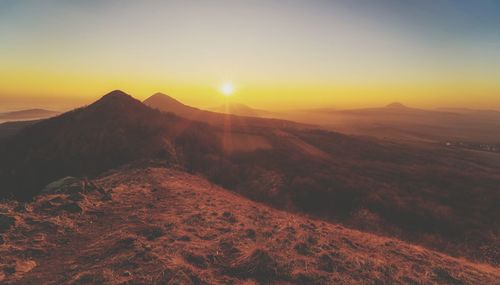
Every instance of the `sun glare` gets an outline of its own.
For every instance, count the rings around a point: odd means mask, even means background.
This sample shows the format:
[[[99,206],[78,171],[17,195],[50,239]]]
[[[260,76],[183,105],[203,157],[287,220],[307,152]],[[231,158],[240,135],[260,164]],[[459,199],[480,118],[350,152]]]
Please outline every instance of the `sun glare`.
[[[226,83],[221,86],[220,90],[224,96],[228,96],[227,97],[232,95],[234,91],[233,85],[229,83]]]

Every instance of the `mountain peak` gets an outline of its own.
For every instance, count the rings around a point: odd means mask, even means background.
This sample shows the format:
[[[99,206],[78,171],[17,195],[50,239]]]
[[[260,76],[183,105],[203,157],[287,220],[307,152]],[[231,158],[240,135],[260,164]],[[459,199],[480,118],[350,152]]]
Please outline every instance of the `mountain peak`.
[[[157,92],[151,96],[150,97],[150,98],[155,97],[168,97],[172,98],[170,96],[164,93],[160,92]]]
[[[157,92],[143,101],[144,104],[153,108],[159,109],[164,111],[176,113],[187,111],[190,112],[197,109],[186,105],[182,103],[174,98],[161,92]]]
[[[399,102],[394,102],[389,104],[385,107],[388,108],[408,108],[405,105]]]
[[[110,92],[103,96],[100,100],[106,99],[119,98],[128,98],[132,97],[128,94],[120,90],[114,90]]]
[[[103,105],[116,104],[120,102],[124,103],[127,102],[136,102],[137,100],[135,99],[130,95],[120,90],[113,90],[105,95],[91,105]]]
[[[146,102],[157,101],[161,101],[165,102],[168,101],[177,103],[182,104],[182,103],[170,96],[166,94],[159,92],[156,93],[144,100],[145,104]]]

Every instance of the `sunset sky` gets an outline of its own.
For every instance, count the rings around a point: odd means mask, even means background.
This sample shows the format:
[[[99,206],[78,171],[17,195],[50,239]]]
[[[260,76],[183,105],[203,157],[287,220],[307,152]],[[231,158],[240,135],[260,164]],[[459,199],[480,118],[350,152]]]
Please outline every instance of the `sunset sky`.
[[[500,109],[500,2],[479,0],[461,1],[423,0],[297,1],[293,0],[271,1],[204,0],[196,1],[44,1],[0,0],[0,110],[30,107],[62,109],[88,103],[112,89],[121,89],[141,100],[158,91],[166,93],[188,104],[201,107],[219,105],[225,98],[218,89],[228,81],[234,85],[232,100],[260,108],[273,109],[324,107],[348,108],[384,105],[395,100],[416,107],[467,107]]]

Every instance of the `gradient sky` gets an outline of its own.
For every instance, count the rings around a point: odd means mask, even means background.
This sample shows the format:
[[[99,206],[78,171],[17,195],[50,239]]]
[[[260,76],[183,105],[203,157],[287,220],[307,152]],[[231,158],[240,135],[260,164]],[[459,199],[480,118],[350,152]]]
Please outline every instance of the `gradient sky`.
[[[233,100],[266,109],[325,107],[349,108],[382,105],[395,101],[418,107],[467,107],[500,109],[500,1],[471,0],[467,1],[419,0],[411,1],[389,0],[329,1],[299,0],[266,1],[262,0],[136,1],[44,1],[0,0],[0,110],[32,106],[61,109],[90,102],[111,89],[120,89],[142,100],[160,90],[188,104],[202,107],[218,105],[223,99],[218,89],[225,82],[232,82],[236,90]]]

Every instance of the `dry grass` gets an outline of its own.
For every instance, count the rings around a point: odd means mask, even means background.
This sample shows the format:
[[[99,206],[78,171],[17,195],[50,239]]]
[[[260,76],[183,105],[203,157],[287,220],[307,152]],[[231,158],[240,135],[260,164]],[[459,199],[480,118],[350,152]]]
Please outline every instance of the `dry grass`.
[[[199,177],[169,169],[150,168],[121,170],[94,182],[106,191],[89,191],[82,194],[84,198],[76,202],[69,200],[69,194],[44,194],[32,203],[22,206],[12,202],[0,204],[2,215],[15,218],[15,225],[11,225],[2,235],[4,242],[0,247],[0,283],[5,284],[282,284],[494,284],[500,279],[500,269],[488,265],[472,263],[399,241],[361,232],[276,210],[240,197],[216,186]],[[66,203],[77,203],[83,212],[73,212],[59,208]],[[53,200],[52,208],[40,209],[40,205]]]

